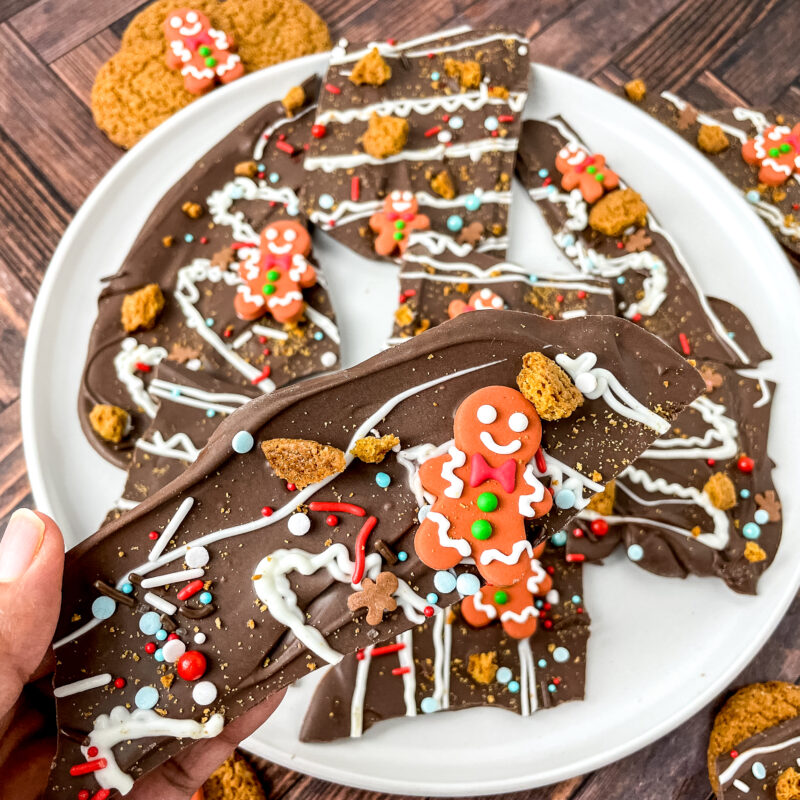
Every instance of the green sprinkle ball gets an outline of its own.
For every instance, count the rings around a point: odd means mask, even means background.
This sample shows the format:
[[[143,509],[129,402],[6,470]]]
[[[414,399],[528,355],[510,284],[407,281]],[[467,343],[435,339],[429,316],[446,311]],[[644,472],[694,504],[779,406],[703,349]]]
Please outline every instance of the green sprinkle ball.
[[[495,494],[491,492],[482,492],[477,499],[477,507],[483,512],[490,513],[496,510],[499,504],[499,500]]]
[[[489,539],[492,534],[492,525],[486,520],[475,520],[471,526],[471,532],[474,537],[475,538],[482,541]]]
[[[505,590],[497,590],[494,594],[494,600],[498,605],[502,605],[508,602],[509,598],[508,594]]]

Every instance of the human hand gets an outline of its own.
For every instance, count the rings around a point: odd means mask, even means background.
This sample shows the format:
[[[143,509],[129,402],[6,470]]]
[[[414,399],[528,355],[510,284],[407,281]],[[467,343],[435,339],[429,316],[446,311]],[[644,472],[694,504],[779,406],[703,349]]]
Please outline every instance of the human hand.
[[[51,683],[55,661],[50,646],[59,616],[64,558],[63,536],[54,521],[42,513],[22,509],[12,515],[0,544],[0,784],[2,797],[29,800],[39,797],[44,790],[55,749],[56,722]],[[235,720],[215,738],[198,741],[136,783],[126,800],[186,800],[230,754],[237,744],[262,724],[280,703],[282,693],[270,698]]]

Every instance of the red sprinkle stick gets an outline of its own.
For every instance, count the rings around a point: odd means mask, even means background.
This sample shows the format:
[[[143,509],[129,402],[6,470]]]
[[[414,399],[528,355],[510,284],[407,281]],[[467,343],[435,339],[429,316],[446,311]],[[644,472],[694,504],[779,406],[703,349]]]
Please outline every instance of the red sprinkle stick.
[[[92,796],[91,800],[107,800],[111,793],[111,789],[101,789]]]
[[[177,600],[184,601],[203,589],[204,583],[201,579],[197,579],[190,582],[177,593]]]
[[[691,352],[690,344],[686,335],[682,332],[680,332],[678,337],[683,353],[688,356]]]
[[[357,535],[355,546],[355,563],[351,580],[351,584],[357,584],[361,582],[364,573],[365,563],[365,550],[367,539],[379,520],[375,517],[370,515],[367,519]]]
[[[333,94],[340,94],[341,90],[336,86],[330,83],[326,83],[324,88],[329,92]]]
[[[75,765],[70,768],[70,776],[80,776],[101,770],[107,768],[107,759],[102,758]]]
[[[373,648],[370,656],[375,657],[387,654],[398,652],[405,648],[405,643],[396,643]]]
[[[354,176],[351,180],[351,193],[350,191],[352,201],[358,201],[360,196],[360,180],[358,176]]]
[[[361,517],[366,516],[366,512],[364,508],[350,503],[334,502],[324,502],[312,501],[309,505],[309,510],[312,511],[347,513]]]
[[[294,147],[288,142],[284,141],[277,141],[275,144],[276,148],[290,155],[294,155],[296,151]]]
[[[536,452],[535,455],[536,466],[538,471],[543,474],[547,471],[547,467],[545,459],[544,454],[541,447],[539,447]]]
[[[399,667],[392,669],[391,674],[397,676],[409,673],[411,668],[408,666],[402,666],[404,667]]]

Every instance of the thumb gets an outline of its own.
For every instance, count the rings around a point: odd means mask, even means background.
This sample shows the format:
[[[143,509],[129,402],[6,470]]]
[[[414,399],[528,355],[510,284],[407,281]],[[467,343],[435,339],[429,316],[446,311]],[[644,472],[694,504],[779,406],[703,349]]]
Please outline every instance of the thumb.
[[[13,514],[0,541],[0,715],[8,710],[16,701],[24,685],[40,664],[48,649],[56,628],[60,607],[64,552],[63,538],[57,525],[46,515],[21,508]]]

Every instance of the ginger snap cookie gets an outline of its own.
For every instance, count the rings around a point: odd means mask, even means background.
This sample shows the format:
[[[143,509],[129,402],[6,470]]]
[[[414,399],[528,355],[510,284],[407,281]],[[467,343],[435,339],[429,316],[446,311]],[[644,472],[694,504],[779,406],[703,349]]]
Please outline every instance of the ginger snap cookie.
[[[206,800],[266,800],[266,795],[257,774],[245,758],[235,751],[208,779],[203,786],[203,793]]]
[[[789,770],[796,770],[800,753],[800,687],[790,683],[774,681],[748,685],[737,691],[725,704],[715,718],[709,739],[708,754],[708,768],[710,781],[719,798],[738,798],[742,797],[787,800],[800,797],[788,790],[797,784]]]
[[[197,0],[187,3],[180,0],[157,0],[133,19],[123,36],[120,49],[97,73],[90,101],[95,122],[115,144],[127,149],[163,121],[201,95],[242,75],[279,62],[328,49],[330,42],[327,26],[313,10],[299,0]]]

